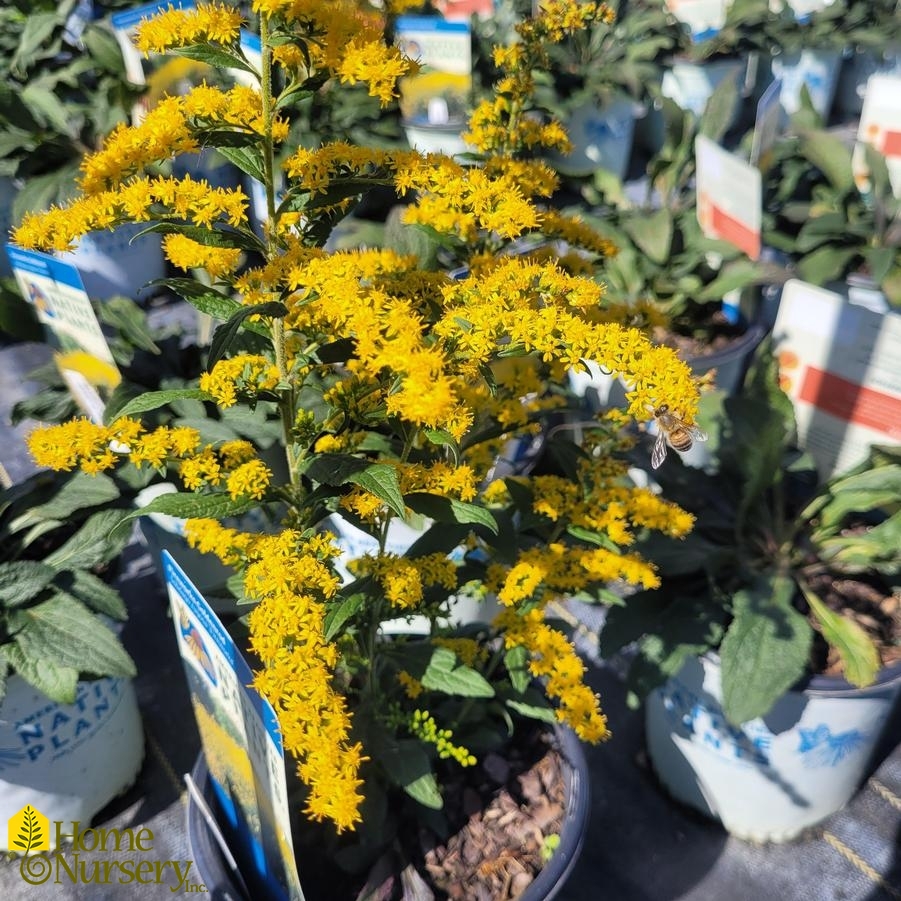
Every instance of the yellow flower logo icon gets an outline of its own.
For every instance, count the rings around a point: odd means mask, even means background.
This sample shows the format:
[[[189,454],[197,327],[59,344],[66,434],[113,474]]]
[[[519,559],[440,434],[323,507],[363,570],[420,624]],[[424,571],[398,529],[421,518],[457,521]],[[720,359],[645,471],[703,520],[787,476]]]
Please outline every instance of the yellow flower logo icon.
[[[25,853],[20,868],[22,878],[31,885],[43,884],[50,877],[52,866],[45,857],[29,857],[30,852],[49,850],[49,820],[29,804],[8,820],[8,847]]]

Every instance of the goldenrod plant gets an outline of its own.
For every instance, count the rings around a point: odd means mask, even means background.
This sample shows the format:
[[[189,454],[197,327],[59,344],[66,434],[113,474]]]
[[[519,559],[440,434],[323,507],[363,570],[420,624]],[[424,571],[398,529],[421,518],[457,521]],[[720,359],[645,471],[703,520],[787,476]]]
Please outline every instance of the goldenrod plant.
[[[208,367],[195,389],[143,393],[99,424],[78,420],[32,432],[29,447],[40,465],[102,473],[127,461],[169,471],[183,489],[146,508],[189,518],[187,538],[240,572],[258,688],[273,704],[306,794],[304,813],[341,833],[361,826],[364,801],[403,791],[431,813],[442,807],[441,769],[451,760],[464,767],[506,739],[509,726],[525,717],[564,722],[590,743],[607,737],[606,721],[574,647],[548,616],[550,600],[619,580],[651,587],[658,582],[653,566],[628,550],[633,538],[651,528],[677,537],[690,530],[692,518],[648,489],[634,487],[617,455],[621,419],[647,420],[664,404],[691,424],[699,393],[686,364],[625,324],[593,275],[612,248],[583,223],[548,208],[556,176],[532,151],[567,140],[559,124],[538,121],[531,113],[532,72],[544,62],[543,47],[584,26],[581,3],[553,0],[519,26],[517,43],[494,51],[504,79],[472,116],[468,140],[479,152],[468,162],[411,151],[388,152],[340,143],[291,150],[279,174],[274,161],[289,128],[293,99],[324,72],[337,86],[362,82],[386,104],[416,64],[384,41],[376,19],[351,0],[256,0],[262,51],[261,73],[241,54],[238,12],[223,2],[167,12],[141,26],[136,41],[144,51],[176,53],[254,72],[256,87],[197,87],[188,95],[164,99],[138,127],[120,128],[81,167],[80,195],[72,204],[26,218],[13,237],[23,246],[62,250],[88,230],[136,220],[163,234],[167,256],[177,267],[205,269],[208,284],[186,277],[169,283],[194,305],[224,321],[213,334]],[[627,412],[611,414],[553,470],[500,477],[504,456],[516,438],[532,439],[546,411],[558,408],[565,371],[595,360],[629,383]],[[451,274],[390,250],[325,251],[330,232],[368,189],[387,184],[410,201],[404,215],[410,227],[429,231],[464,268]],[[277,478],[252,441],[205,442],[192,426],[146,428],[139,415],[187,396],[229,408],[272,402],[280,417],[286,477]],[[269,217],[259,238],[249,220],[245,193],[152,174],[159,159],[213,145],[263,185]],[[446,625],[457,594],[465,587],[497,598],[502,612],[490,622],[455,631]],[[337,514],[371,535],[373,551],[345,562],[355,576],[344,584],[334,568],[343,551],[326,525]],[[241,533],[218,521],[263,505],[282,518],[277,534]],[[423,524],[422,536],[403,554],[386,550],[393,522],[406,519]],[[427,636],[386,639],[384,623],[415,615],[429,622]],[[370,826],[375,844],[391,842],[391,828],[373,812]],[[533,252],[510,253],[526,237]]]

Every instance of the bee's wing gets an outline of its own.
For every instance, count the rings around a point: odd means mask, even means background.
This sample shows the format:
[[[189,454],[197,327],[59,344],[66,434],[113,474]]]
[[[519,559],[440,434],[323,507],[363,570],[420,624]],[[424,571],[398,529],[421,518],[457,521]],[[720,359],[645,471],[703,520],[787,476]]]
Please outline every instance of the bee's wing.
[[[651,459],[651,464],[653,469],[657,468],[661,465],[665,458],[667,453],[667,443],[665,434],[661,428],[657,436],[652,450]]]
[[[695,426],[686,427],[688,432],[693,439],[700,442],[708,441],[708,434],[701,429]]]

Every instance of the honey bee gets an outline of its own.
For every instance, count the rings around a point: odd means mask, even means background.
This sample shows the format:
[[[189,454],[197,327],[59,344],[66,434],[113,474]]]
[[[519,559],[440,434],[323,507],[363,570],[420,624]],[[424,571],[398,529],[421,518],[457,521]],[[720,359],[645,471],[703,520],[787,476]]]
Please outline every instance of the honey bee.
[[[688,424],[676,415],[671,413],[667,404],[660,404],[653,412],[658,428],[658,434],[653,447],[651,458],[652,469],[658,468],[665,459],[667,452],[667,445],[680,452],[688,451],[692,446],[694,441],[702,442],[707,440],[708,436],[703,430]]]

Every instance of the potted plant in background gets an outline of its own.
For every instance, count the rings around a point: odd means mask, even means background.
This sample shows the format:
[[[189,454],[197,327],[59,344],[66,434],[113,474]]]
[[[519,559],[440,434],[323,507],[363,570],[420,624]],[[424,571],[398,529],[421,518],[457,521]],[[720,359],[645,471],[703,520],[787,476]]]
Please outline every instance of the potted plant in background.
[[[824,131],[812,110],[808,109],[795,117],[794,134],[783,139],[775,149],[773,165],[766,171],[764,242],[793,256],[793,268],[804,281],[847,293],[849,285],[877,292],[892,306],[901,305],[901,201],[894,195],[885,157],[870,144],[863,144],[856,151],[837,136]]]
[[[143,762],[143,733],[132,678],[135,667],[110,624],[127,616],[120,593],[105,579],[128,540],[128,530],[113,538],[111,532],[130,514],[114,478],[44,471],[0,491],[0,772],[0,816],[9,819],[29,803],[53,820],[89,822],[100,809],[132,784]],[[78,425],[71,426],[71,437],[75,441]]]
[[[806,87],[814,108],[824,120],[828,120],[836,90],[844,51],[850,39],[849,32],[865,25],[870,16],[869,5],[859,3],[850,7],[846,0],[825,0],[810,12],[811,4],[803,4],[803,13],[797,13],[791,0],[780,0],[771,6],[763,31],[770,55],[768,68],[770,79],[781,80],[780,99],[786,121],[801,108],[801,87]]]
[[[0,175],[10,180],[6,185],[13,191],[12,204],[0,217],[5,243],[10,224],[18,221],[24,212],[47,208],[71,196],[76,190],[75,181],[83,155],[97,148],[99,142],[115,125],[129,121],[132,106],[143,89],[128,82],[118,44],[106,23],[91,20],[83,5],[73,0],[6,3],[0,13],[0,30],[3,53],[0,62],[0,114],[3,136],[0,146]],[[133,297],[146,282],[163,275],[163,260],[157,236],[147,236],[130,244],[138,229],[126,228],[113,234],[100,232],[85,237],[69,260],[78,265],[88,294],[100,300],[120,293]],[[9,271],[5,253],[1,264]]]
[[[755,80],[762,25],[768,13],[766,0],[735,0],[723,5],[722,20],[699,30],[688,23],[681,23],[681,40],[669,60],[664,63],[659,91],[661,99],[668,98],[697,117],[703,112],[714,90],[725,80],[732,81],[738,89],[733,99],[726,125],[727,129],[740,124],[743,118],[743,98],[749,94]],[[663,124],[659,102],[641,124],[639,134],[644,146],[652,155],[659,150],[663,141]],[[669,8],[665,0],[659,0],[658,5]]]
[[[297,762],[299,821],[294,834],[311,834],[318,853],[302,856],[302,873],[326,867],[324,897],[342,896],[341,884],[366,885],[366,872],[393,882],[450,879],[474,896],[479,875],[456,873],[440,849],[456,830],[452,799],[466,797],[467,772],[489,788],[505,782],[521,739],[544,755],[546,730],[529,724],[565,723],[584,741],[602,740],[607,726],[574,648],[546,617],[548,600],[562,591],[603,586],[612,578],[653,585],[655,573],[627,549],[633,533],[656,528],[677,536],[690,528],[690,519],[649,490],[631,486],[609,452],[619,439],[602,435],[561,475],[494,479],[497,450],[511,436],[531,433],[548,389],[567,367],[592,358],[629,379],[629,415],[643,420],[663,403],[691,422],[699,390],[684,362],[617,321],[621,308],[606,304],[598,282],[566,271],[553,256],[510,255],[511,242],[524,234],[563,239],[602,264],[609,245],[580,221],[540,206],[557,186],[552,170],[527,156],[528,148],[562,144],[559,127],[544,126],[529,115],[532,68],[543,44],[565,33],[579,5],[555,3],[520,28],[521,43],[495,52],[506,79],[471,118],[469,138],[482,157],[479,168],[410,151],[388,153],[342,144],[296,149],[285,162],[285,194],[276,201],[273,156],[288,132],[281,111],[290,94],[273,94],[272,66],[284,71],[289,92],[302,83],[310,60],[388,100],[410,62],[373,33],[346,30],[355,22],[342,4],[307,6],[301,20],[289,5],[261,13],[262,79],[254,107],[235,117],[229,95],[206,89],[201,107],[185,100],[180,121],[187,130],[223,125],[235,161],[264,184],[269,216],[263,238],[256,236],[240,191],[210,192],[144,173],[150,155],[123,165],[122,142],[144,148],[140,126],[114,139],[84,166],[107,175],[63,211],[25,218],[15,239],[39,247],[92,227],[99,203],[130,220],[128,199],[143,195],[142,215],[184,265],[208,269],[209,282],[175,284],[192,304],[228,320],[215,331],[200,391],[149,391],[94,427],[90,448],[63,447],[55,427],[37,432],[30,444],[39,461],[100,469],[116,466],[123,446],[157,453],[151,463],[171,467],[183,490],[157,499],[145,510],[189,517],[188,538],[236,568],[240,591],[253,606],[247,620],[259,691],[276,707],[285,746]],[[417,196],[405,215],[431,232],[467,270],[461,278],[422,268],[415,256],[372,250],[329,253],[321,247],[365,188],[386,183]],[[148,428],[133,417],[186,397],[215,401],[222,408],[272,400],[279,411],[288,478],[275,478],[253,442],[208,443],[190,429]],[[138,40],[145,49],[224,55],[240,65],[239,17],[228,7],[203,7],[142,26]],[[479,841],[506,868],[481,871],[528,898],[555,894],[579,846],[579,822],[554,854],[556,814],[529,854],[550,856],[549,876],[535,874],[513,851]],[[321,523],[337,511],[374,537],[380,550],[349,563],[355,580],[342,585],[331,564],[338,551]],[[458,631],[439,626],[461,585],[473,583],[504,606],[497,619]],[[411,512],[434,523],[404,555],[384,552],[390,522]],[[276,511],[282,530],[270,536],[229,529],[218,520],[260,506]],[[429,636],[385,638],[384,622],[416,614],[430,620]],[[505,764],[491,778],[478,765],[492,754]],[[257,252],[261,261],[239,272],[241,248]],[[433,852],[420,846],[419,822],[435,835]],[[337,862],[356,876],[339,876],[325,865]],[[540,525],[549,543],[528,537]],[[223,760],[209,759],[221,780]],[[461,546],[462,563],[448,556]]]
[[[540,74],[536,94],[537,101],[563,121],[573,147],[568,153],[550,155],[550,162],[565,176],[587,176],[599,167],[609,170],[622,180],[626,177],[631,159],[636,119],[644,115],[654,100],[651,85],[660,81],[661,61],[678,43],[682,34],[660,6],[638,2],[608,4],[616,19],[609,22],[600,20],[577,32],[569,39],[549,48],[550,67]]]
[[[870,76],[874,74],[901,74],[901,24],[898,17],[897,5],[890,0],[849,0],[847,18],[842,29],[847,41],[835,97],[835,109],[843,118],[851,119],[860,117],[866,87]]]
[[[820,485],[804,455],[793,447],[793,407],[777,384],[776,361],[761,353],[744,392],[731,398],[709,395],[704,422],[710,433],[711,457],[709,474],[667,463],[654,474],[665,490],[697,515],[693,534],[678,544],[654,538],[639,546],[660,567],[663,588],[626,597],[625,605],[611,609],[599,637],[603,655],[638,642],[628,675],[633,698],[645,698],[648,751],[662,783],[676,798],[719,819],[732,834],[754,840],[784,841],[844,806],[860,784],[901,689],[901,615],[898,490],[901,462],[899,448],[873,447],[865,463]]]
[[[763,336],[765,330],[755,323],[754,303],[746,303],[747,318],[738,322],[722,308],[727,294],[785,279],[785,270],[776,264],[752,260],[728,242],[705,237],[698,222],[695,186],[695,137],[700,134],[719,141],[728,127],[736,89],[733,83],[724,82],[716,89],[700,120],[666,100],[662,109],[667,119],[667,139],[660,152],[649,161],[643,197],[636,201],[621,182],[605,172],[596,174],[593,188],[585,189],[586,200],[595,208],[589,221],[619,249],[605,267],[602,277],[611,298],[632,305],[636,323],[650,329],[657,341],[678,348],[697,374],[716,370],[716,384],[728,392],[738,388],[751,353]]]

